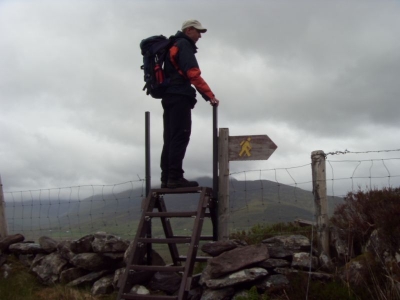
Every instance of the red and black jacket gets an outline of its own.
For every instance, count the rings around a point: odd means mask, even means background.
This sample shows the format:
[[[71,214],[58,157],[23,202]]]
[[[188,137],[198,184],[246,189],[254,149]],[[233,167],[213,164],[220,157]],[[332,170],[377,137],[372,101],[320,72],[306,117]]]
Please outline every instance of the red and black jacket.
[[[196,96],[196,92],[192,85],[193,85],[202,96],[207,101],[215,97],[209,86],[201,76],[201,72],[195,55],[197,48],[194,42],[182,32],[179,30],[175,36],[176,41],[169,51],[169,54],[165,62],[165,68],[166,77],[170,79],[170,84],[166,91],[166,94],[175,94],[184,95],[195,98]]]

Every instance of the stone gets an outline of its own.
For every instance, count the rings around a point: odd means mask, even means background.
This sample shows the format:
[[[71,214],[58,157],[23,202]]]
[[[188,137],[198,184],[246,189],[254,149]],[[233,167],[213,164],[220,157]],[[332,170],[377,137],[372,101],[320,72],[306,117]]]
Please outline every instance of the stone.
[[[125,268],[120,268],[116,270],[115,270],[113,282],[114,289],[117,290],[119,286],[118,284],[121,277],[124,273],[125,272]]]
[[[257,266],[262,268],[269,269],[273,269],[277,267],[288,267],[290,266],[290,262],[286,260],[282,259],[278,259],[270,258],[258,264]]]
[[[328,255],[326,255],[323,251],[318,258],[319,263],[320,267],[321,270],[326,271],[333,271],[334,269],[334,265]]]
[[[133,286],[138,284],[141,285],[148,285],[148,284],[156,272],[154,271],[149,271],[145,270],[147,271],[132,271],[128,273],[128,277],[126,281],[126,285],[127,289],[131,289]]]
[[[224,241],[219,241],[207,243],[202,246],[201,249],[204,253],[208,254],[213,257],[217,256],[224,252],[237,248],[237,243],[236,243],[232,240],[222,240]]]
[[[233,300],[237,300],[248,299],[252,296],[249,295],[250,291],[249,290],[245,290],[243,289],[238,291],[237,291],[231,299]]]
[[[115,269],[120,268],[126,266],[123,260],[124,253],[102,253],[103,257],[107,260],[113,265],[112,269]]]
[[[348,245],[340,236],[339,229],[335,227],[331,229],[330,234],[330,243],[336,253],[336,255],[340,261],[344,262],[348,261],[351,256],[352,256],[349,249]]]
[[[305,272],[305,274],[310,275],[313,280],[319,280],[328,281],[333,280],[334,276],[330,274],[319,272]]]
[[[267,245],[270,258],[285,259],[289,259],[291,260],[294,253],[292,250],[285,249],[284,247],[280,246],[276,247],[272,246],[268,246]]]
[[[213,300],[217,299],[224,300],[230,300],[235,293],[235,289],[232,287],[227,287],[225,288],[224,288],[216,290],[206,289],[200,299],[203,300]]]
[[[233,249],[225,252],[220,255],[209,260],[208,265],[210,268],[209,273],[212,278],[217,278],[229,273],[239,270],[258,263],[263,261],[269,258],[268,250],[266,245],[261,244],[256,245],[252,245]]]
[[[60,283],[66,284],[79,278],[88,274],[89,272],[89,271],[79,268],[70,268],[65,270],[60,273]]]
[[[42,253],[34,255],[34,257],[31,264],[30,270],[38,264],[39,264],[42,259],[45,259],[43,258],[47,255],[45,254]]]
[[[48,253],[43,249],[41,248],[39,244],[35,243],[17,243],[10,245],[9,248],[8,248],[10,252],[16,254],[29,254]]]
[[[46,284],[51,285],[59,282],[59,276],[62,271],[67,268],[68,262],[64,259],[63,259],[61,255],[55,252],[51,253],[51,254],[44,256],[34,264],[32,264],[31,271],[35,274]]]
[[[310,257],[310,253],[301,252],[299,253],[295,253],[293,256],[292,265],[291,263],[292,268],[298,269],[309,270],[315,270],[318,266],[318,258],[314,256]]]
[[[365,282],[365,278],[369,278],[371,276],[370,271],[374,267],[376,263],[372,254],[368,252],[355,258],[350,261],[346,264],[342,274],[340,274],[341,279],[348,282],[354,286],[361,286]]]
[[[116,252],[124,252],[128,249],[129,243],[114,235],[112,235],[104,233],[96,233],[92,242],[92,244],[93,252],[97,253]]]
[[[263,279],[256,284],[257,289],[270,293],[283,290],[284,288],[288,287],[289,283],[289,281],[285,275],[281,274],[276,274],[267,277]]]
[[[302,235],[283,235],[279,236],[275,236],[264,240],[261,242],[267,245],[267,246],[274,247],[283,247],[286,249],[296,251],[307,251],[311,249],[311,247],[310,240],[306,237]]]
[[[305,276],[309,276],[312,278],[310,279],[319,280],[331,280],[335,277],[334,276],[329,274],[318,272],[309,272],[298,270],[287,268],[276,268],[274,271],[279,274],[287,275],[296,274],[304,274]]]
[[[148,285],[148,288],[155,291],[158,290],[162,291],[168,294],[172,294],[179,290],[180,285],[183,278],[176,273],[168,272],[156,272],[152,278],[151,279]]]
[[[81,253],[85,253],[92,252],[93,250],[92,246],[92,242],[94,239],[94,235],[87,235],[77,240],[72,241],[70,245],[70,250],[75,253],[77,254]]]
[[[382,235],[378,229],[375,229],[371,234],[366,244],[365,249],[375,255],[379,257],[382,257],[384,253],[387,249],[383,243],[381,235]]]
[[[125,264],[127,264],[130,256],[131,256],[134,249],[133,250],[134,242],[135,241],[131,241],[128,246],[128,247],[125,252],[124,255],[124,260]]]
[[[74,280],[67,284],[67,286],[72,287],[78,287],[87,285],[91,285],[97,280],[103,276],[108,274],[111,272],[108,270],[101,270],[103,271],[93,272],[78,278]]]
[[[113,282],[114,274],[110,274],[101,278],[95,282],[94,283],[91,289],[91,294],[95,296],[97,295],[101,295],[108,294],[112,293],[114,290],[113,286]]]
[[[30,268],[33,262],[36,255],[34,254],[19,254],[18,257],[19,261],[24,265]]]
[[[209,264],[207,264],[205,268],[203,270],[200,276],[199,284],[202,285],[204,285],[206,280],[211,279],[212,279],[211,274],[210,275],[211,268]]]
[[[157,253],[153,248],[151,252],[151,256],[152,262],[151,260],[151,265],[163,266],[167,265],[166,264],[164,260],[159,253]],[[147,254],[146,254],[143,259],[142,262],[143,264],[147,264]]]
[[[134,285],[130,291],[130,293],[138,295],[149,295],[150,293],[150,291],[145,287],[141,285]]]
[[[192,287],[188,293],[187,298],[187,300],[200,300],[202,296],[203,292],[203,289],[199,286],[198,286],[194,288]]]
[[[116,266],[112,264],[112,260],[98,253],[82,253],[75,255],[70,261],[74,266],[91,271],[97,271],[110,268],[116,267]]]
[[[70,241],[61,241],[57,246],[57,250],[63,258],[69,261],[76,255],[71,249],[71,246],[72,242]]]
[[[275,272],[279,274],[288,275],[292,274],[296,274],[300,272],[299,270],[288,268],[275,268],[274,271]]]
[[[57,249],[57,244],[58,244],[55,240],[51,238],[46,236],[43,236],[39,238],[39,244],[40,246],[45,252],[50,253],[55,252]]]
[[[253,281],[263,277],[267,276],[268,274],[267,270],[260,268],[252,268],[248,269],[241,270],[236,272],[217,279],[209,279],[205,281],[205,285],[209,288],[214,289],[218,289],[239,284],[241,283],[245,283]]]
[[[13,244],[23,242],[25,238],[23,235],[19,234],[15,234],[13,235],[9,235],[1,239],[0,240],[0,252],[4,252],[4,251],[8,250],[9,246]]]

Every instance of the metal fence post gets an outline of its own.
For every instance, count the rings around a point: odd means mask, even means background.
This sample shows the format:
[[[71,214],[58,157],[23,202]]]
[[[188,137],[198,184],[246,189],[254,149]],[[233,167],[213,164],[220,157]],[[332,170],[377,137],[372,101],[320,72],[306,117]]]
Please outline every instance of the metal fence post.
[[[148,112],[145,112],[145,183],[146,193],[145,198],[148,197],[149,193],[151,189],[151,164],[150,157],[151,159],[150,152],[150,112],[146,111]],[[147,264],[150,265],[152,264],[152,244],[148,243],[146,247],[147,255]],[[148,226],[146,230],[146,237],[151,239],[152,235],[152,225],[151,221],[152,220],[148,221]]]
[[[219,136],[218,140],[219,144],[218,150],[219,176],[219,184],[218,207],[218,240],[229,240],[229,231],[228,227],[229,221],[229,154],[229,128],[219,128]]]
[[[317,150],[312,152],[311,156],[312,164],[312,169],[313,191],[315,206],[315,215],[317,227],[318,237],[318,249],[321,253],[321,249],[326,255],[330,256],[329,245],[330,244],[329,237],[329,222],[327,200],[326,175],[326,168],[325,153],[321,150]]]
[[[218,172],[218,108],[217,106],[213,106],[213,122],[212,126],[213,140],[213,196],[216,207],[216,212],[212,212],[217,215],[218,209],[218,189],[219,191],[218,183],[219,185],[218,179],[219,181]],[[218,240],[218,222],[215,222],[215,224],[213,224],[213,239],[214,241]],[[218,219],[218,216],[216,215],[214,219]]]
[[[7,237],[8,233],[8,229],[7,224],[5,212],[5,204],[1,178],[1,175],[0,178],[0,238],[2,238]]]

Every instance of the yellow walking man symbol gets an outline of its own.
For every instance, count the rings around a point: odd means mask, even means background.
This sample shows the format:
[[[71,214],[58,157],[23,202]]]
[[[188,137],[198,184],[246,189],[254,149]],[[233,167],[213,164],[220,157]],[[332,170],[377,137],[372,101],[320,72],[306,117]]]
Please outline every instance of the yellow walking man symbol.
[[[242,145],[241,152],[240,151],[239,156],[242,156],[244,154],[248,156],[249,158],[251,155],[250,150],[252,149],[252,145],[251,147],[250,142],[251,138],[249,138],[251,137],[247,138],[247,140],[243,140],[240,144],[241,147]]]

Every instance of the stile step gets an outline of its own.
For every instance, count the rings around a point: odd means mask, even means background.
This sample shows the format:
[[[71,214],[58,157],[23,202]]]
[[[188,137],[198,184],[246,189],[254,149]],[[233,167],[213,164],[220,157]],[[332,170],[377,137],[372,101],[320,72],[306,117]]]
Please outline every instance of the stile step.
[[[128,294],[123,294],[121,297],[121,299],[132,300],[143,300],[154,299],[167,300],[171,300],[175,299],[178,300],[178,296],[157,295],[146,295]]]
[[[130,270],[139,271],[153,271],[158,272],[156,271],[165,272],[183,272],[184,270],[184,266],[158,266],[140,265],[130,265],[129,268]]]
[[[179,218],[179,217],[183,218],[187,218],[196,217],[197,215],[197,211],[190,211],[188,212],[147,212],[146,211],[145,216],[150,217],[170,218]],[[204,217],[209,218],[211,218],[211,214],[209,213],[204,213]]]
[[[146,211],[145,216],[152,217],[165,217],[169,218],[176,217],[193,217],[197,215],[197,211],[190,211],[188,212],[147,212]]]
[[[202,191],[204,189],[209,190],[211,194],[211,190],[210,188],[202,187],[198,186],[200,187],[181,188],[171,189],[166,188],[162,189],[153,189],[152,191],[153,193],[162,194],[179,194],[194,193],[198,193]]]
[[[213,236],[200,236],[199,240],[204,241],[213,241]],[[189,236],[173,236],[173,238],[192,238]]]
[[[146,244],[154,243],[163,244],[184,244],[192,242],[190,237],[186,238],[179,238],[173,237],[171,238],[139,238],[138,241],[139,242]]]
[[[205,256],[197,256],[195,259],[196,262],[206,262],[211,258],[213,257]],[[181,256],[183,255],[179,256],[178,261],[185,261],[187,260],[187,256]]]

